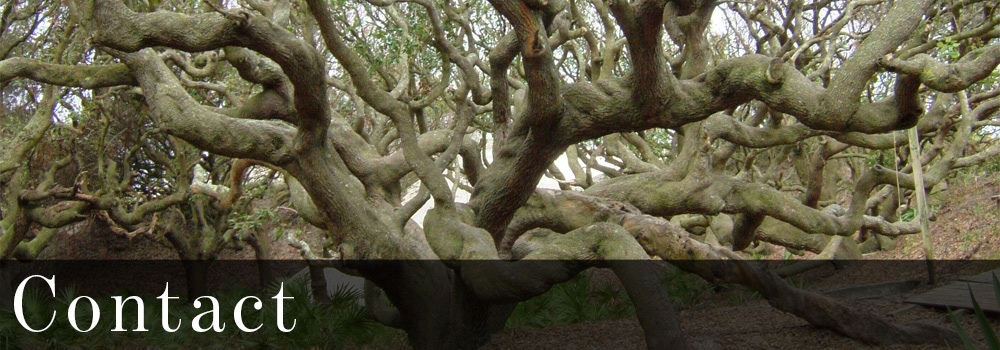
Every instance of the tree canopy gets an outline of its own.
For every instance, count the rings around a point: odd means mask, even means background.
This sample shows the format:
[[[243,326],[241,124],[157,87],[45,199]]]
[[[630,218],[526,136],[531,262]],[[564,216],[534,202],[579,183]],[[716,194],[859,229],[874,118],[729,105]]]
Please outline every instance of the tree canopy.
[[[239,0],[10,0],[0,5],[0,136],[6,146],[0,153],[0,255],[33,259],[60,227],[84,221],[98,222],[125,235],[164,234],[186,260],[213,255],[224,243],[248,232],[239,222],[252,204],[240,200],[245,182],[282,184],[288,188],[274,198],[324,233],[322,248],[295,241],[307,257],[365,277],[394,304],[373,307],[380,321],[405,329],[416,348],[470,348],[480,346],[510,313],[512,303],[532,297],[592,266],[611,266],[638,307],[649,348],[685,344],[663,290],[646,278],[649,270],[626,262],[661,258],[708,279],[740,283],[759,291],[776,307],[869,343],[954,341],[953,331],[926,326],[896,325],[788,285],[776,275],[746,261],[746,253],[768,244],[820,258],[860,258],[863,253],[891,246],[895,237],[922,232],[918,220],[903,219],[916,193],[941,189],[958,171],[997,161],[1000,145],[996,143],[1000,17],[992,0],[764,0],[742,1],[666,0]],[[544,177],[559,189],[538,188]],[[689,260],[721,261],[704,266]]]

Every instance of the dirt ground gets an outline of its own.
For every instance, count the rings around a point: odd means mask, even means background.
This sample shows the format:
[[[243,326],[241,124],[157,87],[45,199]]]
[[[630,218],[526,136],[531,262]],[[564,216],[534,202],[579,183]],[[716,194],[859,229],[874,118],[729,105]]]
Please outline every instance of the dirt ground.
[[[752,297],[751,302],[730,306],[734,297],[729,293],[747,293],[740,290],[731,290],[711,296],[700,304],[681,311],[678,316],[694,349],[948,349],[944,346],[912,345],[868,346],[829,330],[814,327],[794,315],[777,310],[760,298]],[[494,337],[487,349],[645,349],[640,326],[635,318],[626,319],[556,327],[545,329],[515,329],[506,331]],[[944,310],[906,304],[902,302],[906,297],[926,292],[934,287],[925,284],[905,293],[871,297],[837,299],[852,307],[866,310],[896,323],[921,322],[949,328],[953,327]],[[821,291],[835,289],[845,285],[871,284],[890,281],[907,280],[922,277],[923,273],[909,265],[904,274],[885,273],[892,265],[862,262],[855,266],[836,270],[832,265],[819,268],[803,279],[807,289]],[[942,283],[950,283],[959,277],[995,268],[998,264],[994,262],[949,263],[938,275]],[[985,345],[974,316],[969,314],[959,316],[963,326],[981,346]],[[994,329],[1000,325],[995,319]],[[962,348],[962,344],[956,344],[955,348]]]
[[[710,297],[701,303],[679,312],[682,327],[696,349],[948,349],[944,346],[914,345],[872,346],[860,343],[830,330],[817,328],[791,314],[777,310],[759,298],[740,305],[727,305],[734,296],[722,293]],[[938,264],[938,286],[953,282],[959,277],[977,274],[1000,266],[1000,260],[989,261],[983,259],[1000,259],[1000,202],[992,198],[1000,193],[1000,183],[995,175],[987,178],[974,178],[956,182],[945,192],[932,198],[932,208],[936,214],[930,226],[935,258],[946,261]],[[905,292],[874,297],[838,299],[850,306],[866,310],[897,323],[920,322],[954,328],[945,310],[905,304],[903,299],[934,289],[927,282],[926,270],[920,268],[924,254],[920,236],[902,237],[894,249],[868,254],[863,258],[887,262],[853,262],[838,270],[831,265],[808,272],[797,280],[810,290],[823,291],[846,287],[896,281],[919,280],[921,286]],[[635,318],[563,326],[546,329],[520,329],[508,330],[494,337],[487,349],[645,349],[641,328]],[[962,312],[958,318],[979,348],[986,348],[984,339],[974,315]],[[782,249],[768,257],[779,260],[785,254]],[[998,319],[993,315],[993,329],[1000,329]],[[744,291],[729,291],[729,293],[748,293]],[[961,343],[951,348],[964,348]]]
[[[930,226],[935,258],[945,260],[990,259],[1000,259],[1000,200],[992,198],[1000,194],[1000,178],[995,174],[988,178],[968,179],[952,185],[948,190],[937,196],[931,196],[930,202],[934,213]],[[899,248],[866,255],[865,259],[924,259],[921,237],[916,235],[903,237]]]

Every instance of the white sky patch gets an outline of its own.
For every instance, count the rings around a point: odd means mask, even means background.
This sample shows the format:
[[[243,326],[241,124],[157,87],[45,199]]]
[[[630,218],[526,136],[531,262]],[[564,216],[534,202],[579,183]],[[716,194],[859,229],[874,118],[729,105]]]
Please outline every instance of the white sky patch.
[[[569,165],[569,160],[564,153],[552,163],[567,177],[567,180],[572,180],[573,173]],[[428,200],[414,215],[412,219],[421,226],[427,211],[433,208],[433,200]],[[560,189],[559,182],[555,179],[547,176],[543,176],[536,188],[543,189]],[[468,203],[472,194],[460,188],[455,191],[455,201],[458,203]],[[404,202],[410,200],[416,194],[420,184],[418,183],[408,188],[404,197]],[[487,161],[492,162],[492,140],[487,140],[486,151],[486,157]],[[601,165],[614,168],[614,165],[605,161],[602,157],[597,157],[597,163]],[[453,189],[455,184],[449,180],[448,183]],[[460,165],[461,160],[460,156],[456,160]],[[593,175],[597,177],[598,173]]]

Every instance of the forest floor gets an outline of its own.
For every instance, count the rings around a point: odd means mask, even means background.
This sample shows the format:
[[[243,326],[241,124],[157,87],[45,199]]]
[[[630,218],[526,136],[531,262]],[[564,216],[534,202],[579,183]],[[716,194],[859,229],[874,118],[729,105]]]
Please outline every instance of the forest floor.
[[[948,349],[944,346],[920,345],[868,346],[830,330],[813,327],[805,321],[791,314],[775,309],[758,296],[739,287],[711,294],[694,305],[682,306],[678,316],[684,331],[695,349]],[[924,264],[855,262],[839,270],[830,265],[809,272],[795,281],[807,290],[824,291],[843,287],[915,279],[922,281],[920,286],[907,292],[854,298],[835,298],[840,302],[857,309],[862,309],[896,323],[922,322],[953,329],[946,311],[902,303],[905,298],[928,291],[935,287],[926,284],[926,271],[916,267]],[[636,318],[628,318],[539,329],[509,329],[494,337],[487,349],[645,349],[642,331]],[[943,264],[937,271],[941,284],[951,283],[959,277],[975,274],[998,266],[1000,262],[975,261],[971,262]],[[959,320],[980,348],[986,348],[983,336],[973,314],[960,314]],[[993,318],[993,329],[1000,327],[1000,322]],[[962,344],[954,344],[953,349],[962,348]]]
[[[826,291],[846,287],[901,281],[920,281],[917,287],[908,291],[875,296],[837,299],[850,306],[868,311],[897,323],[922,322],[949,328],[954,328],[945,310],[902,303],[904,299],[955,281],[960,277],[974,275],[1000,266],[1000,212],[1000,203],[991,197],[1000,194],[1000,176],[988,176],[954,181],[948,190],[931,198],[936,217],[930,224],[935,258],[941,260],[937,267],[939,285],[928,286],[921,238],[916,235],[901,238],[893,249],[866,254],[863,261],[853,261],[837,268],[830,264],[794,277],[789,281],[809,290]],[[830,330],[813,327],[794,315],[777,310],[757,295],[739,287],[699,298],[696,304],[680,306],[679,319],[694,349],[948,349],[944,346],[921,345],[868,346]],[[521,349],[645,349],[642,331],[636,318],[629,318],[538,329],[509,329],[494,337],[488,350]],[[986,349],[985,340],[974,315],[965,312],[957,317],[978,347]],[[782,259],[784,250],[771,253],[768,259]],[[1000,323],[994,314],[991,318],[994,330],[1000,329]],[[955,344],[951,348],[963,348],[963,344]]]

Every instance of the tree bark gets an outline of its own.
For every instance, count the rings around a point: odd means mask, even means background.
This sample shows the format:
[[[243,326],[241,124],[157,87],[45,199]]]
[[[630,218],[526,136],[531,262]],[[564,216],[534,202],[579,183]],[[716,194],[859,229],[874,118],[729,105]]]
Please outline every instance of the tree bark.
[[[385,292],[402,317],[399,327],[406,332],[411,346],[415,349],[477,349],[487,343],[491,335],[502,329],[515,304],[487,302],[475,296],[454,272],[440,261],[384,261],[359,263],[358,270]]]
[[[208,276],[209,268],[214,261],[208,260],[203,260],[199,259],[195,260],[184,259],[182,260],[185,270],[185,275],[187,286],[187,292],[188,302],[192,302],[199,297],[209,295]]]
[[[265,237],[263,240],[258,236],[262,233],[255,232],[249,241],[250,244],[254,250],[256,262],[258,269],[259,286],[262,290],[268,287],[274,280],[274,276],[272,266],[270,259],[270,241]]]

